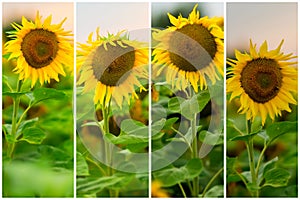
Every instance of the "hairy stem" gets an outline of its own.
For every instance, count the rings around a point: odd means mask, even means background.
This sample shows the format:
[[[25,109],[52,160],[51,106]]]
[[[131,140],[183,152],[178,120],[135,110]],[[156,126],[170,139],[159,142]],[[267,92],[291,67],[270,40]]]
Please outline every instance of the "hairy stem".
[[[112,166],[111,168],[112,162],[112,147],[111,143],[107,142],[104,138],[103,143],[104,141],[105,151],[105,156],[107,168],[107,176],[112,176],[114,172],[113,171]],[[110,133],[109,127],[109,123],[110,103],[107,108],[103,105],[102,109],[102,113],[104,122],[103,128],[104,132],[104,135]],[[109,189],[110,198],[111,197],[118,197],[119,192]]]
[[[222,167],[211,179],[204,189],[202,195],[202,197],[204,197],[207,191],[210,187],[212,184],[221,173],[222,172],[224,168]]]
[[[182,193],[185,199],[186,198],[187,198],[186,194],[183,187],[182,187],[181,183],[178,183],[179,186]]]
[[[192,147],[193,151],[192,154],[192,158],[198,158],[198,148],[197,133],[196,128],[197,114],[194,114],[194,116],[192,120],[191,119],[191,124],[193,140]],[[193,189],[192,193],[194,197],[198,197],[199,191],[199,178],[198,176],[193,179]]]
[[[11,133],[12,139],[11,144],[9,141],[8,146],[8,148],[7,153],[10,159],[14,158],[13,157],[13,153],[15,148],[16,142],[15,142],[17,130],[17,118],[20,102],[20,97],[18,96],[15,98],[13,98],[13,106],[12,123]],[[22,81],[20,79],[17,84],[17,87],[16,92],[20,92],[21,90],[22,85]]]
[[[257,197],[259,196],[259,191],[255,188],[257,188],[257,178],[255,170],[254,150],[253,140],[252,136],[246,143],[247,149],[249,160],[250,174],[251,172],[252,183],[254,186],[254,191],[252,192],[252,196]],[[247,134],[251,134],[251,123],[248,119],[247,122]]]

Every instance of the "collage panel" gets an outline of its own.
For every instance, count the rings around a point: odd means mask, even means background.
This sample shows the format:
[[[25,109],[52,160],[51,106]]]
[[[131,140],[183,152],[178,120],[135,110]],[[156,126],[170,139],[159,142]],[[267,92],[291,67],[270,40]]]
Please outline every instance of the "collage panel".
[[[207,2],[151,1],[133,2],[85,1],[51,2],[1,1],[2,31],[2,80],[2,130],[1,189],[3,198],[199,198],[233,198],[298,197],[298,148],[298,43],[299,5],[297,1],[283,2],[242,2],[228,1]]]
[[[224,186],[223,179],[223,129],[223,114],[224,56],[224,22],[223,3],[191,3],[167,3],[153,2],[151,6],[152,60],[151,78],[152,78],[151,90],[152,94],[151,115],[152,122],[151,141],[151,197],[224,197],[223,190]]]
[[[148,138],[149,134],[149,70],[149,36],[148,3],[77,3],[77,26],[76,79],[76,112],[77,150],[76,156],[77,160],[76,197],[148,197],[149,167],[149,142]]]
[[[73,132],[73,76],[73,52],[74,47],[73,40],[73,3],[7,3],[2,3],[2,45],[2,153],[2,197],[73,197],[74,174],[73,163],[73,149],[74,145]]]
[[[297,109],[298,73],[297,60],[298,22],[297,3],[257,3],[227,3],[227,31],[226,35],[227,47],[227,78],[226,82],[227,98],[227,125],[226,129],[227,145],[227,197],[298,197],[298,142],[297,132],[298,122]]]

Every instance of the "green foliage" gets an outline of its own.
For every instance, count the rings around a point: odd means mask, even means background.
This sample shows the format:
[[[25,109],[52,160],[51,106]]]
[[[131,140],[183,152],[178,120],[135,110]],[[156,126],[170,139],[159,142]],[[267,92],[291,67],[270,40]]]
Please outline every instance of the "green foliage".
[[[289,180],[291,175],[290,174],[287,170],[283,169],[274,168],[264,173],[265,182],[263,186],[267,186],[278,187],[286,186],[288,184],[288,180]]]
[[[42,130],[38,128],[30,127],[31,128],[27,128],[23,130],[23,137],[20,139],[23,140],[31,144],[41,144],[44,139],[45,139],[46,135]]]
[[[66,81],[61,81],[60,85],[53,84],[52,88],[40,87],[31,88],[27,81],[18,81],[23,86],[15,90],[18,86],[16,85],[17,77],[8,72],[3,81],[4,85],[3,90],[3,129],[5,140],[3,147],[3,197],[73,197],[73,191],[73,124],[72,101],[72,80]],[[58,90],[59,87],[64,87],[69,89],[62,90]]]
[[[168,187],[179,183],[184,182],[187,180],[190,180],[197,176],[201,173],[202,169],[202,163],[200,159],[190,159],[187,164],[179,168],[177,168],[173,166],[158,171],[153,173],[154,178],[158,180],[162,183],[162,186]]]
[[[297,168],[297,154],[295,152],[297,148],[296,137],[298,123],[295,121],[285,121],[273,122],[267,121],[266,127],[262,127],[260,119],[256,118],[251,124],[250,132],[247,132],[246,120],[232,112],[228,115],[227,128],[227,148],[230,156],[227,159],[227,172],[228,196],[256,196],[256,194],[262,197],[270,197],[274,196],[287,197],[293,197],[297,196],[297,192],[294,188],[297,183],[297,174],[295,172]],[[255,150],[253,150],[254,156],[254,160],[253,164],[254,168],[254,172],[256,179],[256,183],[253,182],[253,176],[250,168],[249,157],[249,150],[244,148],[238,152],[236,149],[243,143],[248,146],[254,143]],[[272,149],[277,146],[281,146],[281,149],[272,153]],[[282,191],[280,192],[275,192],[273,191]]]

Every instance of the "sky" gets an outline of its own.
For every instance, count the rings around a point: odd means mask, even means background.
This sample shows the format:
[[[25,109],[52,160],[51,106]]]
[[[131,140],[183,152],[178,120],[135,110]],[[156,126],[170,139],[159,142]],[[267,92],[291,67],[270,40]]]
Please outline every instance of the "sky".
[[[298,32],[297,11],[297,3],[263,3],[257,2],[255,3],[227,3],[227,30],[226,34],[227,50],[228,55],[233,55],[234,49],[245,50],[249,50],[249,43],[250,39],[259,46],[266,40],[270,49],[274,49],[278,46],[282,39],[284,39],[284,43],[281,50],[286,54],[291,53],[297,54],[297,43],[298,45],[297,36]]]
[[[91,32],[95,32],[97,27],[100,27],[100,34],[106,36],[108,32],[114,34],[118,32],[123,30],[127,30],[130,36],[130,39],[135,39],[141,41],[148,41],[150,21],[149,16],[149,5],[147,2],[141,3],[136,2],[128,3],[100,3],[95,2],[91,3],[77,3],[77,41],[82,43],[87,40],[88,36]]]
[[[43,20],[47,17],[52,14],[52,23],[55,24],[59,23],[66,17],[68,18],[67,19],[63,25],[64,30],[72,30],[73,32],[74,24],[74,11],[73,13],[74,4],[72,3],[22,3],[18,2],[20,3],[3,3],[2,8],[3,12],[2,14],[3,26],[6,27],[10,25],[10,23],[14,22],[16,21],[21,22],[22,16],[24,16],[28,19],[33,20],[35,20],[35,18],[37,10],[39,10],[40,15],[44,18],[41,19]]]

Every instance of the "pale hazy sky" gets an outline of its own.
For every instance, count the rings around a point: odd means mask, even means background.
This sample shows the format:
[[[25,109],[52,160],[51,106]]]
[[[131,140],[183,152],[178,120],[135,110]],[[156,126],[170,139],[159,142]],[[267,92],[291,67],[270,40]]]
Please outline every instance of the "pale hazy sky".
[[[292,53],[297,54],[297,33],[298,26],[297,17],[297,3],[263,3],[257,2],[255,3],[227,3],[227,33],[226,37],[227,47],[227,54],[233,54],[235,48],[241,50],[249,49],[249,39],[251,38],[253,42],[260,46],[266,39],[271,50],[277,47],[283,38],[285,41],[282,47],[283,53]]]
[[[21,22],[22,16],[24,16],[28,19],[35,20],[37,10],[39,10],[41,17],[42,15],[42,20],[43,20],[51,14],[52,14],[52,23],[56,24],[61,22],[66,16],[68,18],[67,19],[63,25],[64,30],[72,30],[73,32],[74,24],[74,4],[72,3],[22,3],[18,2],[20,3],[3,3],[2,9],[3,11],[2,15],[3,19],[3,26],[9,26],[12,22],[16,21]]]
[[[97,27],[100,27],[100,31],[101,35],[107,35],[107,32],[115,34],[123,29],[129,31],[130,39],[136,39],[142,41],[148,41],[149,33],[150,22],[149,15],[149,4],[145,2],[143,3],[134,2],[130,3],[100,3],[95,2],[91,3],[77,3],[77,42],[85,42],[91,32],[95,32]]]

